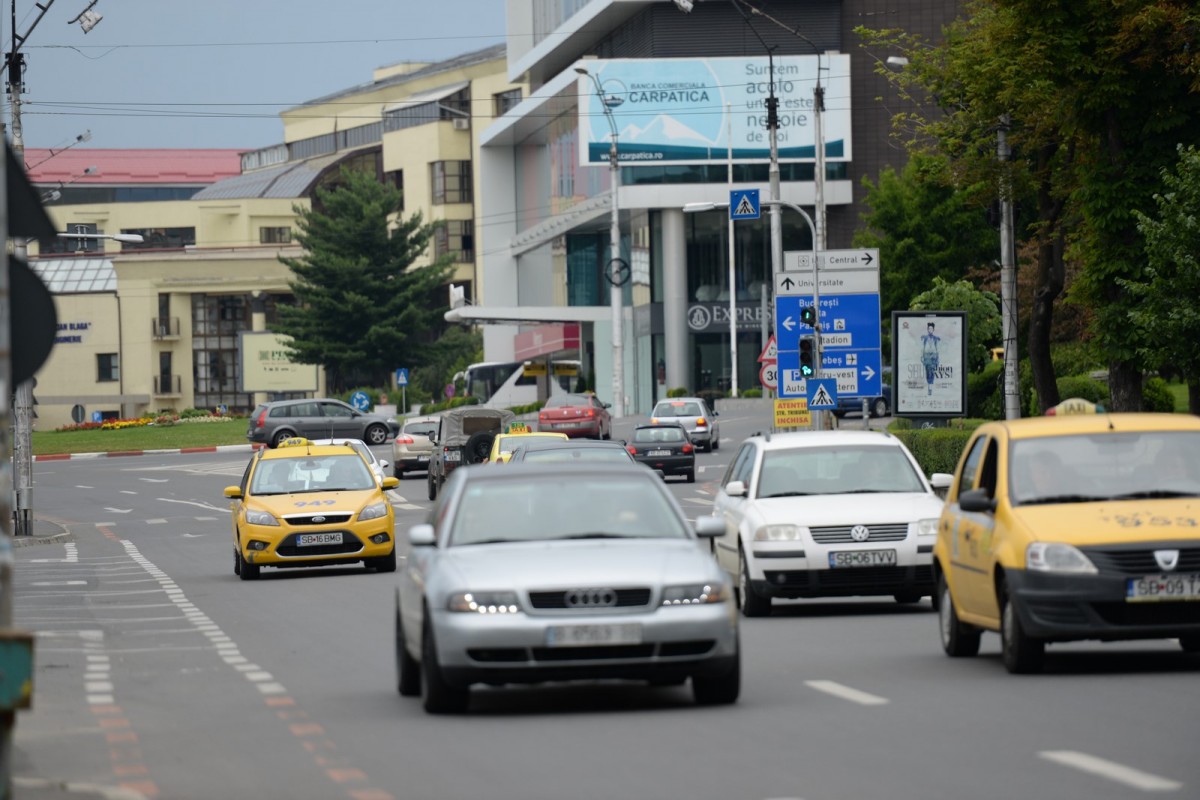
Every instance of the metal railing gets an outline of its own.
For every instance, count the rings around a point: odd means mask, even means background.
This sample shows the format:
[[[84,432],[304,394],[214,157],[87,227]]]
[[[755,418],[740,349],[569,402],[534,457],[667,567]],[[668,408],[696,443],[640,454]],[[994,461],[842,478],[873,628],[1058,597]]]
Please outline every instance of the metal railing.
[[[154,390],[153,394],[160,397],[165,396],[177,396],[181,395],[181,377],[178,375],[158,375],[154,377]]]
[[[152,339],[178,338],[180,334],[180,319],[177,317],[156,317],[152,319]]]

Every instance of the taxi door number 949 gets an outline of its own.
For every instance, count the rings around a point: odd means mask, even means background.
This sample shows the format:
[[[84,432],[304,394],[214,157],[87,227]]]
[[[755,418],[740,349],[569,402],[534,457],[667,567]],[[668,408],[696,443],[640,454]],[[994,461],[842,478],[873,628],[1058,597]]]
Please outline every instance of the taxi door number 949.
[[[1127,583],[1127,600],[1132,602],[1143,601],[1200,600],[1200,573],[1171,575],[1163,574],[1130,579]]]

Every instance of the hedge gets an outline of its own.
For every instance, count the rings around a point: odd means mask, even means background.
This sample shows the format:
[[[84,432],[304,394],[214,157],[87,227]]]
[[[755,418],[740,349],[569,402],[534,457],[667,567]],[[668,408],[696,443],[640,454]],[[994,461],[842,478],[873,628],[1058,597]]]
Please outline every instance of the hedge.
[[[953,420],[949,428],[913,428],[910,421],[898,419],[887,429],[895,436],[910,450],[927,476],[936,472],[954,473],[959,459],[968,441],[976,428],[987,420],[979,419]]]

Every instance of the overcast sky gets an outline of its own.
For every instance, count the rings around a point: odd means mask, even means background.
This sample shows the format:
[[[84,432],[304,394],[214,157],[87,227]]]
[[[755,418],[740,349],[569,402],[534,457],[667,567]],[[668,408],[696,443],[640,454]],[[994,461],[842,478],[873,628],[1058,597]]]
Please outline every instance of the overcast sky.
[[[374,68],[406,61],[438,61],[505,41],[504,0],[208,0],[98,0],[93,10],[104,18],[88,34],[69,22],[87,8],[89,0],[40,0],[51,7],[31,31],[39,10],[32,0],[15,0],[17,35],[25,37],[26,66],[22,113],[25,147],[61,147],[90,129],[92,140],[79,146],[99,148],[259,148],[284,141],[278,112],[324,95],[371,81]],[[12,48],[12,0],[4,0],[0,17],[5,53]],[[12,120],[5,96],[4,122]]]

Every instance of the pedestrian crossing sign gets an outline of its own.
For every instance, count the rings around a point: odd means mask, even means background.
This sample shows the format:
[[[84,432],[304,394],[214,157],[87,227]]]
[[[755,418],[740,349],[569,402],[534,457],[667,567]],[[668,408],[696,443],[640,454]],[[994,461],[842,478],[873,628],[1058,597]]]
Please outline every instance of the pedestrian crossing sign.
[[[730,218],[734,220],[751,219],[760,219],[760,201],[758,188],[750,190],[730,190]]]
[[[808,399],[808,410],[831,410],[837,407],[837,378],[825,378],[823,379],[807,379]]]

